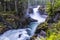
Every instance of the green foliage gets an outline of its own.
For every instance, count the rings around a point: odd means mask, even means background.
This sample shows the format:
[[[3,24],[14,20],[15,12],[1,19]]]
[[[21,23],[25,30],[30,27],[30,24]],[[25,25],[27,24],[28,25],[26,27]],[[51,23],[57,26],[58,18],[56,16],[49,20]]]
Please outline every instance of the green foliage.
[[[47,2],[46,9],[46,13],[47,11],[48,15],[51,15],[51,3],[49,2]]]
[[[50,27],[48,31],[47,29],[47,40],[60,40],[60,21],[57,22],[59,23],[54,23],[51,25],[51,29]]]
[[[0,16],[3,18],[1,19],[0,20],[4,19],[3,20],[5,21],[3,22],[1,23],[0,21],[0,26],[1,28],[4,32],[3,27],[7,28],[5,27],[9,28],[6,26],[8,25],[10,28],[11,26],[13,30],[13,28],[16,29],[20,27],[20,26],[19,22],[23,19],[19,18],[23,15],[22,13],[24,12],[24,15],[27,8],[28,0],[1,0],[0,3]],[[8,24],[10,25],[6,24],[5,26],[4,23],[4,22],[6,23],[10,23]],[[17,11],[16,12],[16,10],[17,10]],[[18,15],[18,13],[19,13],[19,14]],[[21,19],[21,20],[20,21],[20,19]],[[21,25],[22,25],[22,24],[21,23]],[[2,32],[2,31],[1,30],[1,32]]]
[[[48,29],[46,33],[47,33],[47,37],[45,38],[41,37],[40,40],[60,40],[60,21],[59,21],[56,23],[51,24],[51,25]]]
[[[60,34],[56,34],[55,33],[51,34],[48,38],[47,36],[46,40],[60,40]]]
[[[60,11],[57,9],[60,9],[60,0],[54,0],[54,2],[49,2],[45,3],[48,4],[46,6],[46,10],[49,16],[54,15],[56,11]]]
[[[43,23],[38,26],[38,29],[43,29],[47,27],[48,27],[48,23],[46,22]]]
[[[41,37],[40,40],[60,40],[60,34],[56,34],[54,33],[52,34],[48,37],[45,38]]]
[[[54,7],[54,9],[56,9],[60,7],[60,0],[55,0]]]

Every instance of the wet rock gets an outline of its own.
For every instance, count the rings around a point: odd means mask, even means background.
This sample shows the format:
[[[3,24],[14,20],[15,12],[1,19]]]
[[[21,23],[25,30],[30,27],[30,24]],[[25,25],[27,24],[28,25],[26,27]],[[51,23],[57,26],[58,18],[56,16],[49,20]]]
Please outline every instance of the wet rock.
[[[41,15],[45,14],[45,8],[42,6],[40,6],[38,10]]]
[[[46,32],[42,30],[41,29],[40,36],[46,37]]]
[[[28,17],[29,21],[32,22],[37,22],[37,20],[33,19],[30,17]]]
[[[58,20],[60,20],[60,13],[57,13],[54,18],[53,20],[56,22]]]
[[[21,27],[19,28],[26,28],[27,25],[29,25],[29,23],[33,22],[37,22],[37,20],[35,20],[27,16],[27,17],[22,18],[19,23],[19,24]]]
[[[20,33],[18,38],[22,37],[21,36],[21,35]]]
[[[36,35],[37,33],[38,37],[43,36],[41,37],[46,37],[46,32],[42,30],[38,29],[40,30],[37,30]]]
[[[33,8],[29,8],[29,13],[33,13]]]
[[[6,27],[0,27],[0,35],[7,31],[8,30],[10,29]]]
[[[59,19],[60,21],[60,13],[54,13],[56,14],[52,16],[54,17],[50,17],[47,22],[49,23],[53,23],[58,22]]]
[[[30,38],[30,40],[34,40],[37,39],[37,34],[36,34]]]

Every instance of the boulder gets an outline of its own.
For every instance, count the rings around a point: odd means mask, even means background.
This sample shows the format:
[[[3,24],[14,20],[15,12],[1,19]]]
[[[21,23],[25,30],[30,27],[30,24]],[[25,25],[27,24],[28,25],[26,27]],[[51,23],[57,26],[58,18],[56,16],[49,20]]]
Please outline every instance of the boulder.
[[[45,13],[45,8],[42,6],[40,6],[38,10],[41,15]]]
[[[29,8],[29,13],[33,13],[33,8]]]

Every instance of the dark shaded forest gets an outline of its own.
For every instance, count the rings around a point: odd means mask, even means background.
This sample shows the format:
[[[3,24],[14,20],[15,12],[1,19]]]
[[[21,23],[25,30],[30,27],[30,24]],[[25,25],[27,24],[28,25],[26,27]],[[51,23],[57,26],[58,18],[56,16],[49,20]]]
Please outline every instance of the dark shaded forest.
[[[22,25],[27,26],[25,25],[29,23],[22,23],[27,21],[24,21],[28,19],[23,17],[25,17],[28,4],[27,0],[23,1],[24,0],[0,0],[0,30],[1,28],[0,33],[2,33],[7,30],[11,29],[24,28],[19,26],[24,26]],[[4,30],[3,31],[3,29],[4,29]]]

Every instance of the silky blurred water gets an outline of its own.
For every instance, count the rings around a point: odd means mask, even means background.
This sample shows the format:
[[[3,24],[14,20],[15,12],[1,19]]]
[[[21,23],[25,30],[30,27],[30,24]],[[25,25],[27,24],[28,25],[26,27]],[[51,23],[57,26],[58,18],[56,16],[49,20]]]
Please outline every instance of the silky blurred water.
[[[36,22],[31,22],[28,26],[27,28],[23,29],[11,30],[10,30],[6,32],[0,36],[0,40],[29,40],[31,36],[32,37],[33,36],[36,29],[40,23],[45,22],[45,21],[47,17],[47,15],[40,15],[40,13],[38,11],[39,6],[35,7],[37,8],[33,8],[33,12],[34,10],[33,14],[28,14],[30,17],[38,21]]]

